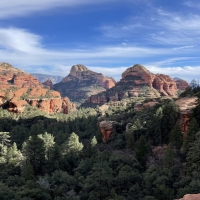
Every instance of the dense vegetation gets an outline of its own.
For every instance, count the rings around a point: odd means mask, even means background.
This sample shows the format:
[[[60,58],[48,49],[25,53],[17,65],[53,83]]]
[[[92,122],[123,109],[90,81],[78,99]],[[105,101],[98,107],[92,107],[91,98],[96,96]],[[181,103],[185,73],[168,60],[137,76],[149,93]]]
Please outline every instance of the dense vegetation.
[[[134,110],[135,101],[129,101],[126,106],[110,106],[107,110],[89,108],[81,109],[68,115],[57,114],[50,116],[30,107],[22,114],[13,114],[1,109],[0,112],[0,199],[7,200],[15,199],[24,200],[38,199],[45,200],[51,199],[58,200],[64,199],[73,200],[165,200],[178,198],[188,193],[198,193],[200,190],[200,169],[198,164],[200,161],[200,147],[199,118],[200,100],[198,100],[198,104],[193,113],[188,129],[187,136],[183,143],[182,133],[177,123],[178,117],[178,108],[174,100],[167,99],[161,100],[153,107],[146,108],[141,111]],[[115,132],[106,144],[102,143],[100,130],[97,124],[103,120],[107,120],[114,121]]]

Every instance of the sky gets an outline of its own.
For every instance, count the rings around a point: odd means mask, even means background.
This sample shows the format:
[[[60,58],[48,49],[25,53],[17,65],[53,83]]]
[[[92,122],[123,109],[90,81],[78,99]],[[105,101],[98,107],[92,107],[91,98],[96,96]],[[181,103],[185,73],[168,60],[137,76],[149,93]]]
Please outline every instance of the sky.
[[[118,81],[121,77],[122,72],[135,64],[140,64],[144,66],[153,73],[160,73],[184,79],[189,82],[193,79],[200,79],[200,0],[99,0],[8,0],[1,0],[0,9],[0,62],[6,62],[29,73],[38,73],[65,76],[69,74],[71,66],[77,64],[82,64],[86,66],[91,70],[114,78]]]

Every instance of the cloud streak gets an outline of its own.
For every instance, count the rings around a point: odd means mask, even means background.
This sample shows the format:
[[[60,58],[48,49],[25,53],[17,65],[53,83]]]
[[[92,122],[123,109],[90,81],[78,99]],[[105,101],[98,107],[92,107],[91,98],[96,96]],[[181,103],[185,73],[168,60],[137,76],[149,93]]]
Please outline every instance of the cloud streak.
[[[189,60],[191,57],[183,56],[185,51],[188,49],[193,48],[193,46],[183,46],[173,50],[168,48],[161,48],[129,46],[100,46],[95,48],[85,49],[79,49],[73,50],[69,49],[55,50],[51,50],[46,48],[42,45],[43,39],[41,36],[30,32],[24,29],[12,28],[4,29],[6,28],[0,28],[0,57],[4,59],[0,61],[8,62],[16,67],[22,68],[25,71],[41,73],[55,74],[65,76],[69,73],[71,66],[79,63],[87,65],[89,69],[98,72],[103,72],[105,75],[114,77],[118,81],[121,77],[121,73],[131,66],[130,64],[122,65],[123,60],[129,63],[135,64],[134,60],[140,58],[142,62],[139,62],[142,64],[154,73],[162,73],[171,75],[172,77],[176,76],[187,79],[188,81],[192,78],[197,78],[197,72],[200,71],[200,66],[188,66],[180,67],[182,66],[169,67],[171,64]],[[168,59],[159,58],[154,64],[146,59],[156,55],[157,56],[173,56],[177,55],[178,56]],[[100,67],[95,65],[99,63]],[[198,58],[192,57],[193,60]],[[115,67],[111,66],[115,63]],[[181,55],[179,58],[180,52],[181,50]]]
[[[35,12],[40,12],[45,10],[49,10],[54,8],[64,8],[62,7],[70,8],[83,6],[100,4],[118,1],[118,0],[70,0],[36,0],[32,1],[26,0],[1,0],[0,7],[1,12],[0,13],[0,19],[4,19],[13,17],[14,16],[24,16],[29,15]],[[67,11],[65,12],[69,12],[69,10]]]

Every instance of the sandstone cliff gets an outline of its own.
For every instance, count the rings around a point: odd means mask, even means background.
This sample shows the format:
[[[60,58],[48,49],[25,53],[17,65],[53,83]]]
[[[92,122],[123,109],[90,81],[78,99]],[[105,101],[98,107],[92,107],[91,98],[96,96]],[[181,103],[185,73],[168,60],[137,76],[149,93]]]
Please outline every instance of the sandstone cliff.
[[[86,67],[83,65],[73,65],[70,71],[70,74],[66,77],[59,83],[54,85],[54,89],[60,92],[62,96],[67,96],[73,101],[78,102],[82,102],[90,96],[106,90],[107,89],[111,88],[116,85],[114,84],[116,83],[114,79],[103,75],[102,73],[97,73],[90,70]]]
[[[122,75],[122,78],[115,86],[108,90],[100,93],[96,95],[93,95],[86,100],[86,103],[102,104],[106,103],[110,101],[119,101],[125,98],[134,97],[149,97],[170,96],[175,96],[177,91],[177,86],[175,81],[169,76],[161,74],[153,74],[150,72],[144,67],[141,65],[137,64],[132,67],[127,69]]]
[[[35,106],[41,110],[50,114],[52,113],[59,112],[69,113],[70,109],[75,109],[75,104],[71,103],[68,98],[61,98],[60,93],[56,91],[50,90],[48,88],[44,88],[42,84],[34,77],[29,74],[24,72],[21,70],[14,67],[7,63],[1,63],[0,66],[0,106],[7,109],[12,112],[19,113],[23,112],[27,105]]]

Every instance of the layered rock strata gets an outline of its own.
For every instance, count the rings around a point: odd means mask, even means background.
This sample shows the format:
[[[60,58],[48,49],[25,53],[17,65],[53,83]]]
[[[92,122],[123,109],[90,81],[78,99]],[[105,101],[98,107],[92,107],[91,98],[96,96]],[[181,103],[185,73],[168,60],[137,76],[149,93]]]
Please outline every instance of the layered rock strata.
[[[54,85],[54,89],[60,92],[62,96],[66,96],[66,95],[73,101],[78,102],[82,102],[90,96],[106,90],[107,89],[111,88],[116,85],[114,84],[116,83],[114,79],[103,75],[102,73],[97,73],[90,70],[85,66],[83,65],[73,65],[70,71],[70,74],[66,77],[59,83]]]
[[[30,105],[38,108],[41,110],[50,114],[52,113],[61,112],[68,114],[71,109],[75,109],[75,104],[71,103],[68,98],[61,98],[60,92],[55,91],[47,89],[49,88],[44,88],[42,84],[38,82],[36,78],[27,73],[26,73],[21,70],[14,67],[7,63],[1,63],[0,66],[0,107],[7,108],[9,111],[17,113],[22,113],[25,109],[27,105]]]
[[[86,103],[101,104],[108,103],[106,102],[113,101],[119,101],[125,98],[136,97],[150,97],[169,96],[171,97],[176,95],[177,91],[177,86],[175,81],[170,76],[161,74],[154,74],[147,70],[144,66],[137,64],[132,67],[127,69],[126,71],[122,73],[122,78],[115,86],[108,90],[95,95],[93,95],[86,100]]]

